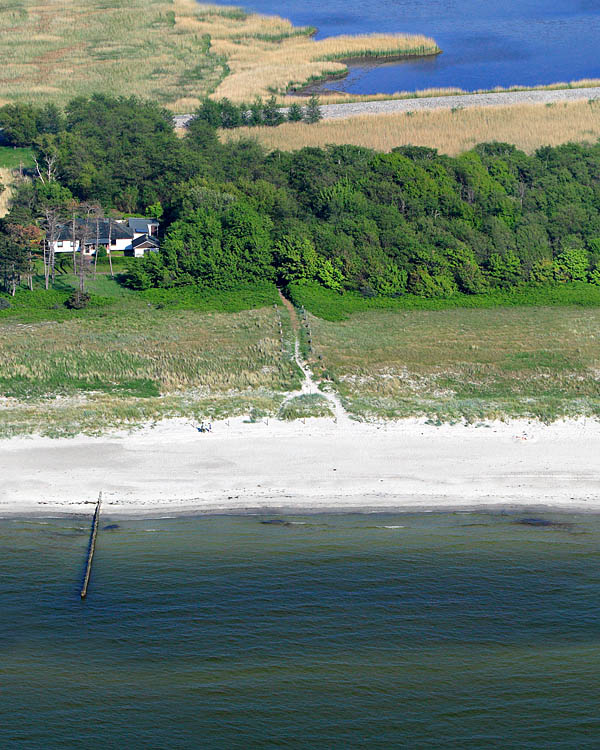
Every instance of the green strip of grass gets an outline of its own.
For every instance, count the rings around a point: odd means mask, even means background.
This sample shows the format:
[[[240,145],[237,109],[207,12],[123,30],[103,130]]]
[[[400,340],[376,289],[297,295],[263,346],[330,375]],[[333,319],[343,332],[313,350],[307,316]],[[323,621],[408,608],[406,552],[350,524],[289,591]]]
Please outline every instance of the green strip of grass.
[[[276,288],[273,284],[266,283],[243,286],[229,290],[208,290],[193,286],[179,287],[171,289],[151,289],[140,293],[142,298],[160,308],[207,311],[234,312],[280,304],[280,299]]]
[[[581,282],[551,286],[526,287],[511,291],[498,290],[479,295],[456,294],[448,298],[427,299],[411,295],[406,295],[399,297],[364,297],[356,292],[346,292],[342,294],[323,288],[316,284],[291,284],[287,290],[288,296],[295,305],[304,307],[316,316],[325,320],[336,321],[346,320],[354,313],[379,309],[402,310],[441,310],[463,308],[487,308],[517,306],[556,306],[575,305],[587,307],[600,307],[600,286]]]
[[[174,310],[193,310],[203,312],[223,312],[232,313],[282,304],[276,287],[269,283],[249,285],[229,290],[203,290],[195,286],[178,287],[170,289],[155,289],[139,292],[123,287],[118,278],[98,275],[96,279],[88,278],[85,288],[92,294],[88,306],[82,310],[70,310],[64,304],[79,284],[79,279],[73,274],[58,275],[54,288],[47,290],[38,288],[33,290],[19,289],[14,297],[0,293],[0,319],[17,319],[22,322],[55,321],[69,320],[75,317],[96,317],[110,311],[140,310],[149,306],[157,309]],[[35,280],[41,286],[42,276]]]
[[[25,168],[32,167],[34,164],[33,152],[31,148],[15,148],[3,146],[0,146],[0,168],[8,168],[13,169],[22,166]]]
[[[156,383],[149,379],[138,378],[119,382],[108,382],[99,378],[89,379],[73,377],[66,377],[63,372],[60,377],[51,377],[47,379],[31,378],[16,375],[11,377],[0,377],[0,393],[5,397],[23,400],[39,398],[73,395],[80,393],[101,393],[117,395],[121,397],[149,398],[159,396],[160,392]]]

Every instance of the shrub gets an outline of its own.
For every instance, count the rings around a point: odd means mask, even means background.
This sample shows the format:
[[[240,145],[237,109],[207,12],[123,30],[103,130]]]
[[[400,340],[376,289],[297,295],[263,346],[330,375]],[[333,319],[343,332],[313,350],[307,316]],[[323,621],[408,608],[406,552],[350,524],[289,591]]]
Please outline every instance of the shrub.
[[[83,292],[79,290],[75,290],[68,298],[65,302],[66,307],[70,309],[77,309],[75,310],[84,309],[89,303],[91,298],[89,293]]]

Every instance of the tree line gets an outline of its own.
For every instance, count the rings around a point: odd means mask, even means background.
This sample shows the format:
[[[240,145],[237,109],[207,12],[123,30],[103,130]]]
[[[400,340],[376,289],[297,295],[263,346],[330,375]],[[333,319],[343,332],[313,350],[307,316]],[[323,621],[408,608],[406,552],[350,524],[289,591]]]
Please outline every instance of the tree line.
[[[195,113],[195,117],[206,122],[216,128],[232,129],[240,127],[255,127],[262,126],[275,127],[287,122],[302,122],[313,125],[323,119],[318,97],[313,94],[304,106],[296,102],[286,109],[280,108],[274,95],[264,102],[259,96],[251,104],[245,103],[236,104],[225,98],[219,100],[205,99]]]
[[[32,146],[37,164],[31,179],[19,185],[8,214],[0,223],[0,273],[6,288],[30,277],[35,243],[51,232],[49,210],[64,221],[73,215],[162,212],[162,250],[132,263],[127,282],[136,289],[190,285],[224,289],[256,280],[271,280],[281,284],[309,281],[337,290],[355,289],[367,296],[414,294],[425,297],[447,297],[459,292],[477,294],[491,289],[581,281],[600,284],[600,143],[544,147],[529,156],[509,144],[489,143],[452,158],[423,147],[402,146],[387,153],[346,145],[268,153],[253,140],[220,143],[216,123],[198,113],[180,139],[174,131],[170,113],[155,104],[128,98],[91,97],[75,99],[63,110],[15,105],[0,107],[0,126],[7,144]]]

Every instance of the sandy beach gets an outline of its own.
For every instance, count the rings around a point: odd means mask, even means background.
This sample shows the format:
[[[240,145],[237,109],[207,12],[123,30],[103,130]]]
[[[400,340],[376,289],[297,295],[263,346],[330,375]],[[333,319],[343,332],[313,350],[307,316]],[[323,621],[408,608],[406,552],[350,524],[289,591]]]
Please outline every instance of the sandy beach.
[[[145,515],[180,513],[327,511],[528,506],[600,510],[600,424],[590,420],[573,420],[547,425],[529,422],[489,423],[478,426],[456,425],[433,426],[416,419],[378,425],[318,418],[288,423],[272,420],[251,425],[240,418],[214,424],[212,433],[200,434],[188,421],[172,420],[131,433],[119,433],[102,438],[80,437],[74,439],[22,438],[0,441],[0,516],[29,513],[44,514],[89,512],[101,489],[105,515]]]

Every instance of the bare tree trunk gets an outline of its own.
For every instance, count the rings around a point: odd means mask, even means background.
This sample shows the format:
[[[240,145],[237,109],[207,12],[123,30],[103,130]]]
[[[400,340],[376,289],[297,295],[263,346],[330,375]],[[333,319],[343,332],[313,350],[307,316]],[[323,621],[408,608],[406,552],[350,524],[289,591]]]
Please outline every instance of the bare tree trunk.
[[[28,265],[27,269],[28,273],[28,286],[30,291],[33,291],[33,279],[34,267],[31,249],[28,249],[28,259],[27,261]]]
[[[111,278],[114,278],[114,275],[112,263],[111,240],[112,236],[112,221],[109,217],[108,222],[109,222],[108,229],[108,245],[107,252],[109,260]]]
[[[75,214],[74,210],[72,215],[71,230],[72,251],[73,255],[73,273],[75,274],[77,273],[76,252],[76,244],[75,246],[76,241],[75,220]],[[83,248],[80,248],[81,253]]]
[[[79,282],[79,289],[81,293],[85,293],[85,261],[84,254],[83,251],[80,255],[80,259]]]
[[[80,239],[80,245],[79,284],[79,291],[83,294],[85,291],[85,275],[86,267],[85,249],[91,234],[90,229],[91,217],[94,211],[96,210],[94,205],[86,203],[82,206],[85,210],[85,217],[82,223]]]
[[[97,213],[96,218],[96,247],[94,259],[94,269],[93,278],[96,279],[97,268],[97,264],[99,245],[99,216]]]
[[[47,252],[48,244],[46,238],[44,238],[43,243],[43,257],[44,275],[45,289],[48,290],[49,286],[49,275],[50,269],[49,264],[49,260],[47,256]]]

